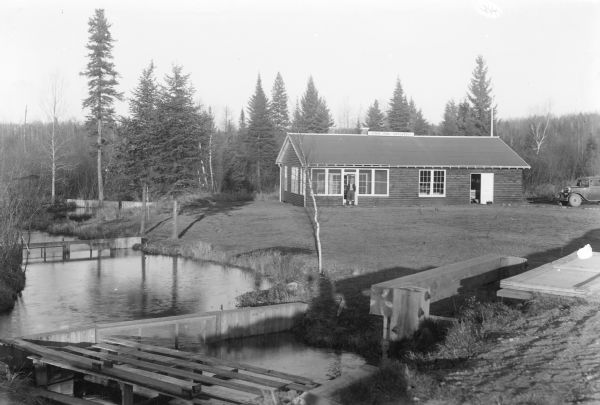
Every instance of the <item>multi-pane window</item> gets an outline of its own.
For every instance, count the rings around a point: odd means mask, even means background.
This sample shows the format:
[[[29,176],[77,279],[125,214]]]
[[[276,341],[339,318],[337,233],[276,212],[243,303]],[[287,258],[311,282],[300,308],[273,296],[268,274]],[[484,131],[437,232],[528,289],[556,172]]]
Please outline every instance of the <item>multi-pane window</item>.
[[[297,167],[292,167],[291,170],[291,192],[297,194],[299,194],[299,168]]]
[[[441,170],[436,170],[434,171],[433,172],[433,195],[444,195],[445,193],[445,171]]]
[[[419,196],[423,197],[432,196],[445,196],[445,170],[419,170]]]
[[[313,192],[316,194],[327,195],[334,195],[341,196],[343,193],[343,175],[349,173],[355,174],[356,170],[346,171],[343,169],[332,169],[334,168],[318,169],[311,170]],[[358,172],[358,187],[357,191],[358,195],[366,195],[387,196],[389,187],[388,169],[360,169]]]
[[[374,194],[379,195],[388,195],[388,170],[374,170]]]
[[[372,194],[372,170],[359,170],[359,194],[365,195],[370,194]]]
[[[316,194],[326,194],[326,169],[312,169],[312,182],[313,192]]]
[[[328,169],[328,195],[341,195],[342,193],[341,169]]]

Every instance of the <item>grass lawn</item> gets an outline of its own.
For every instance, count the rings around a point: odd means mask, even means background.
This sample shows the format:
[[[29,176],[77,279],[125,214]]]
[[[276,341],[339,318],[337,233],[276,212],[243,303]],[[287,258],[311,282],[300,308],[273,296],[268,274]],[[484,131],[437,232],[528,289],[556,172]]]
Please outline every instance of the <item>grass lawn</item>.
[[[572,252],[587,243],[600,250],[600,207],[593,205],[576,208],[541,205],[496,206],[453,206],[433,208],[407,207],[384,208],[344,207],[321,208],[321,233],[324,262],[324,267],[332,270],[331,275],[336,279],[382,271],[407,270],[416,271],[459,261],[489,253],[526,257],[533,267]],[[207,212],[202,208],[185,212],[179,219],[179,230],[205,211],[205,217],[192,226],[182,237],[181,243],[207,242],[226,251],[238,253],[273,248],[294,252],[314,252],[315,246],[309,219],[304,209],[273,201],[256,201]],[[170,237],[170,223],[166,222],[147,236],[156,241]]]

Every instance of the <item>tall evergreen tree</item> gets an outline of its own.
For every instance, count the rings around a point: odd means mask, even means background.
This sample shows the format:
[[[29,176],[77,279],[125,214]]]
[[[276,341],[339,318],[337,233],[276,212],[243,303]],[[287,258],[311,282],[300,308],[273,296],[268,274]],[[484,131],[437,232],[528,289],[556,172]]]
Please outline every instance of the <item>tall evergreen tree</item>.
[[[272,88],[271,97],[271,115],[272,121],[280,142],[282,142],[286,132],[289,128],[290,124],[288,106],[288,98],[282,76],[279,72],[278,72]]]
[[[251,97],[248,106],[248,121],[247,150],[256,174],[255,183],[259,192],[263,191],[263,187],[273,185],[274,181],[276,150],[275,129],[271,120],[269,109],[269,102],[263,90],[260,75],[257,80],[254,96]]]
[[[474,121],[475,129],[474,135],[485,136],[490,136],[491,120],[491,114],[492,108],[494,108],[494,117],[495,115],[495,107],[492,106],[491,85],[491,79],[487,78],[488,69],[483,58],[480,54],[476,59],[476,65],[469,85],[468,98],[471,105],[471,110]]]
[[[469,103],[465,98],[458,106],[457,117],[457,121],[458,131],[459,135],[468,136],[478,136],[479,134],[478,130],[476,126],[476,122],[471,108]]]
[[[242,107],[240,114],[238,125],[238,136],[241,137],[245,136],[247,131],[247,123],[246,121],[244,109]]]
[[[291,125],[291,131],[296,133],[301,132],[300,123],[302,119],[301,115],[300,106],[298,100],[296,100],[295,109],[294,107],[293,117]]]
[[[413,132],[420,135],[429,134],[430,132],[430,127],[431,127],[429,123],[424,117],[421,109],[416,110],[416,111],[414,123]]]
[[[375,131],[385,131],[385,117],[384,113],[380,110],[378,101],[376,99],[371,107],[370,105],[368,110],[365,124],[370,130]]]
[[[189,74],[183,74],[182,66],[174,66],[171,75],[165,76],[165,85],[161,87],[157,107],[157,128],[155,141],[151,146],[152,164],[155,171],[155,183],[161,186],[161,191],[165,193],[174,194],[199,184],[206,185],[208,180],[207,167],[203,163],[207,160],[204,155],[208,148],[208,131],[211,124],[210,114],[201,111],[193,102],[194,89],[189,81]]]
[[[297,110],[299,114],[294,113],[294,121],[293,125],[296,132],[317,133],[327,133],[329,129],[334,123],[326,103],[320,96],[314,84],[313,78],[309,77],[307,88],[300,102],[300,106]]]
[[[105,17],[103,9],[96,9],[94,15],[88,21],[89,40],[86,46],[89,60],[85,70],[81,74],[88,78],[88,90],[89,96],[83,100],[83,108],[89,108],[90,112],[87,118],[88,127],[93,128],[97,136],[97,172],[98,200],[102,203],[104,196],[102,169],[102,150],[104,142],[103,138],[105,126],[109,127],[114,121],[114,100],[121,100],[122,95],[115,89],[118,84],[117,75],[113,61],[112,49],[114,41],[109,31],[110,25]]]
[[[390,131],[401,132],[405,132],[410,131],[409,124],[409,117],[408,104],[401,85],[400,79],[397,79],[396,86],[394,90],[393,95],[389,103],[389,107],[387,115],[388,127]]]
[[[446,103],[444,114],[444,118],[441,127],[441,134],[444,136],[455,136],[460,135],[459,131],[458,122],[458,107],[453,99]]]
[[[150,153],[151,145],[156,142],[155,135],[157,122],[156,117],[156,110],[158,99],[158,87],[154,73],[155,66],[151,61],[149,66],[143,70],[137,86],[133,92],[129,104],[130,117],[124,119],[120,132],[121,136],[116,148],[116,155],[111,172],[117,172],[124,191],[132,187],[136,190],[150,182],[152,166],[150,160]]]

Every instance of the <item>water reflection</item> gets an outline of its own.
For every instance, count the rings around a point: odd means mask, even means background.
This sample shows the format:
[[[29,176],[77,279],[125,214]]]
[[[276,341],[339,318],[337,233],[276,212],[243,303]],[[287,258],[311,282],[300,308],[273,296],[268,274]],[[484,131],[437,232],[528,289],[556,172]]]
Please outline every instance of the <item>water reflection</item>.
[[[365,364],[365,360],[361,357],[352,353],[338,352],[331,350],[309,347],[300,341],[291,333],[277,333],[241,339],[234,339],[214,343],[197,350],[215,357],[246,363],[265,368],[298,375],[320,382],[338,377],[356,369]]]
[[[27,285],[11,314],[0,315],[0,336],[16,336],[47,331],[83,326],[98,322],[111,322],[153,317],[177,315],[230,308],[235,307],[235,297],[255,288],[256,277],[252,273],[211,263],[204,263],[162,256],[148,256],[132,251],[122,250],[113,258],[98,257],[94,260],[44,263],[30,263],[27,269]],[[260,280],[260,288],[267,288],[267,281]]]

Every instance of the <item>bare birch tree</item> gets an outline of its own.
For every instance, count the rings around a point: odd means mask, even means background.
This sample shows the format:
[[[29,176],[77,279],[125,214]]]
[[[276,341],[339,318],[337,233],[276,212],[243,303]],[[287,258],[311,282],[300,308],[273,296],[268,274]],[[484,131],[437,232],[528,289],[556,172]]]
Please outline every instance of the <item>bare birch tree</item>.
[[[50,160],[51,176],[51,203],[54,204],[56,197],[56,192],[57,172],[60,170],[68,167],[64,162],[64,152],[65,144],[62,140],[58,132],[59,128],[59,117],[63,108],[62,92],[63,94],[63,83],[58,75],[54,75],[51,79],[49,91],[49,96],[45,107],[51,122],[49,133],[48,146],[48,152]]]
[[[297,149],[299,151],[301,163],[304,167],[303,167],[300,175],[302,180],[301,182],[304,192],[306,191],[306,187],[308,184],[308,191],[311,199],[313,212],[312,219],[313,234],[317,251],[318,269],[319,274],[323,274],[323,270],[322,247],[320,233],[321,227],[320,222],[319,209],[316,198],[312,179],[312,175],[309,166],[312,148],[304,143],[304,135],[299,135]]]
[[[530,119],[531,121],[529,127],[530,132],[533,138],[535,145],[536,156],[537,154],[538,156],[544,143],[547,139],[548,133],[547,131],[551,116],[549,112],[544,116],[535,116]]]

